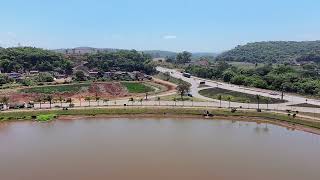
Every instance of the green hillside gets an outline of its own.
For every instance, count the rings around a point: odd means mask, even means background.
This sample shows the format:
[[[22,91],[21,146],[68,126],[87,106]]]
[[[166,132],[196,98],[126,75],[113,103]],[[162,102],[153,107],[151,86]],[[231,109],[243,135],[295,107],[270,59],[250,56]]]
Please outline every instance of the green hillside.
[[[230,61],[240,62],[263,63],[286,63],[284,62],[294,63],[304,61],[309,61],[320,62],[320,41],[306,41],[302,42],[286,41],[271,41],[269,42],[261,42],[249,43],[245,45],[241,46],[237,46],[237,47],[229,51],[223,53],[219,55],[216,59],[218,61]]]

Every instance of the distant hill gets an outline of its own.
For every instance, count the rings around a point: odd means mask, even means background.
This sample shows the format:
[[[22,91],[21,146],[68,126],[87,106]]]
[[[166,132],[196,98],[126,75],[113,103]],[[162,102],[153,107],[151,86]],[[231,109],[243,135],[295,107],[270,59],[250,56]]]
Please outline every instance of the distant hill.
[[[237,47],[229,51],[223,53],[217,56],[216,60],[219,61],[250,62],[253,63],[285,63],[283,62],[295,63],[298,61],[316,61],[320,62],[320,41],[305,41],[301,42],[289,41],[271,41],[267,42],[261,42],[249,43],[245,45],[241,46],[237,46]]]
[[[143,51],[143,52],[150,55],[154,58],[159,58],[172,57],[178,55],[176,54],[178,53],[169,51],[153,50],[147,50]]]
[[[83,47],[79,47],[75,48],[61,49],[56,49],[52,51],[65,54],[90,54],[100,52],[115,52],[123,49],[102,48]],[[152,58],[158,58],[173,57],[177,55],[177,52],[168,51],[156,50],[145,50],[140,52],[148,54],[152,56]],[[214,57],[217,55],[214,53],[209,53],[205,52],[203,53],[199,53],[195,52],[197,53],[193,53],[193,58],[208,57]]]
[[[51,50],[58,53],[67,54],[90,54],[100,52],[115,52],[120,50],[121,49],[104,48],[100,48],[84,47],[78,47],[74,48],[58,49]]]
[[[219,54],[215,53],[201,52],[196,52],[194,53],[193,54],[194,59],[195,58],[206,57],[215,57]]]

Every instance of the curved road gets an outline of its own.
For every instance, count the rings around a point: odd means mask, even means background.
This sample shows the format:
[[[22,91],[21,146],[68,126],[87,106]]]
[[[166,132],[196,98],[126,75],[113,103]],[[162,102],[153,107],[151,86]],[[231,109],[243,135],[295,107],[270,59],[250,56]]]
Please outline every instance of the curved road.
[[[253,88],[244,87],[226,83],[210,80],[194,77],[188,78],[184,77],[182,73],[176,70],[161,67],[157,67],[157,70],[163,73],[169,72],[172,77],[178,78],[191,84],[191,93],[194,97],[217,103],[219,106],[218,100],[211,99],[203,96],[199,94],[199,90],[206,89],[214,87],[218,87],[222,89],[230,90],[249,94],[254,95],[259,95],[272,98],[281,98],[281,92],[272,91],[263,89]],[[318,108],[297,107],[289,106],[292,105],[299,104],[308,102],[308,104],[319,105],[320,107],[320,101],[315,99],[307,99],[303,97],[297,95],[285,94],[283,99],[288,102],[279,104],[268,104],[270,105],[262,104],[261,103],[260,108],[268,109],[281,110],[290,110],[304,112],[318,113]],[[232,103],[232,104],[233,107],[239,107],[241,106],[245,108],[257,108],[258,104]],[[200,81],[205,81],[208,87],[204,88],[199,88]],[[224,107],[228,106],[228,102],[223,101],[222,106]]]

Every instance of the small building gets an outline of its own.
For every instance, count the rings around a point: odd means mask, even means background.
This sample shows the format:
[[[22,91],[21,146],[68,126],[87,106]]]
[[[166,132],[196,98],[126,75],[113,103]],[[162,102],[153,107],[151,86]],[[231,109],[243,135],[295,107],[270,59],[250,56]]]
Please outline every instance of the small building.
[[[8,77],[10,78],[17,79],[21,77],[23,75],[21,73],[13,72],[11,73],[7,73]]]
[[[164,62],[167,60],[164,58],[153,58],[153,61],[157,62],[161,62],[159,63]]]
[[[195,60],[194,65],[201,66],[206,66],[206,67],[210,66],[210,62],[207,60],[204,59],[200,60],[196,61]]]
[[[106,78],[112,78],[112,77],[114,73],[112,72],[104,72],[104,73],[103,77]]]
[[[98,77],[99,73],[98,71],[89,71],[89,73],[88,73],[90,77]]]
[[[31,75],[38,75],[39,73],[39,71],[35,70],[33,70],[28,73]]]
[[[54,74],[54,78],[59,79],[63,79],[67,77],[67,75],[58,73],[59,72],[55,72]]]

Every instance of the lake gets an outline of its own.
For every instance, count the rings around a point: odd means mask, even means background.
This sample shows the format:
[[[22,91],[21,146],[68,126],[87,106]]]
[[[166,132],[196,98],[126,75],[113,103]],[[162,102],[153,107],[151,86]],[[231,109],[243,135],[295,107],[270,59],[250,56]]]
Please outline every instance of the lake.
[[[110,119],[102,118],[90,119],[80,118],[76,120],[59,120],[48,123],[26,122],[12,122],[0,123],[0,180],[7,180],[120,180],[124,179],[151,180],[211,180],[215,179],[222,180],[233,179],[242,180],[320,180],[320,136],[300,131],[293,131],[276,125],[258,124],[254,122],[239,122],[224,120],[183,119],[168,118],[164,119],[150,118],[120,118]]]

